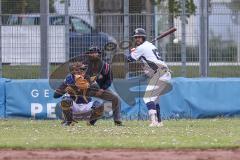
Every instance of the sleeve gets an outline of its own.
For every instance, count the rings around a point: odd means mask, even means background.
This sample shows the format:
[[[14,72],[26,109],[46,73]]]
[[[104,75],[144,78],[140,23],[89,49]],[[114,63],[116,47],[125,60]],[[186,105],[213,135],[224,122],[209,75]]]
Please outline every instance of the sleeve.
[[[102,87],[100,88],[105,90],[110,87],[113,79],[113,76],[112,71],[109,64],[105,63],[104,72],[103,76],[104,74],[104,81]]]
[[[136,49],[132,50],[130,55],[132,59],[137,60],[143,55],[143,50],[141,46],[137,47]]]
[[[128,63],[129,62],[133,62],[137,60],[133,59],[131,55],[130,54],[127,58]]]
[[[53,97],[55,98],[59,98],[66,93],[65,90],[65,88],[68,86],[64,83],[62,83],[55,91]]]
[[[75,82],[74,78],[72,74],[68,74],[65,79],[64,82],[65,85],[74,85],[75,83]]]

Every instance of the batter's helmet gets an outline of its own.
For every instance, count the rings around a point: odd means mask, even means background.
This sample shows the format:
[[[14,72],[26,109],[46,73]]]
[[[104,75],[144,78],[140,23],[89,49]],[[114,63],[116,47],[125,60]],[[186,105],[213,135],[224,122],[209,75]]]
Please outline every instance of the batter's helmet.
[[[146,37],[146,31],[142,28],[139,28],[135,29],[133,37]]]

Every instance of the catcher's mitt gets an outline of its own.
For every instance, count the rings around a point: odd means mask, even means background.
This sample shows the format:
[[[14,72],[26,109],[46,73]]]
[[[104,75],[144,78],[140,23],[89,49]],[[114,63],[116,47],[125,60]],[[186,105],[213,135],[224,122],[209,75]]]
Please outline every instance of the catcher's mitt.
[[[86,79],[85,80],[83,76],[80,76],[76,77],[75,81],[75,85],[76,85],[78,89],[83,90],[84,90],[88,89],[90,85],[88,81]]]
[[[90,86],[90,82],[89,84],[88,80],[84,79],[84,77],[79,75],[79,76],[75,78],[75,84],[77,88],[81,91],[82,91],[84,100],[87,102],[88,102],[87,98],[86,97],[87,90]]]

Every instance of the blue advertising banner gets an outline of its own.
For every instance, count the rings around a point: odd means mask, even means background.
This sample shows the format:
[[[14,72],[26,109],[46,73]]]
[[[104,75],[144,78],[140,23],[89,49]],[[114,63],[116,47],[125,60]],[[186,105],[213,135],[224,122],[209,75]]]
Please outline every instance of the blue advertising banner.
[[[54,99],[53,98],[53,91],[50,87],[48,81],[49,80],[13,80],[11,81],[6,83],[6,117],[32,117],[38,119],[47,119],[56,118],[55,109],[56,103],[60,100]]]
[[[0,118],[4,118],[5,116],[5,83],[7,80],[8,79],[0,78]]]
[[[240,100],[239,96],[240,86],[240,78],[226,78],[222,79],[214,78],[174,78],[171,82],[173,86],[173,90],[160,98],[161,114],[164,119],[177,118],[208,118],[220,116],[229,117],[240,115]],[[56,104],[61,100],[59,99],[53,99],[53,91],[50,87],[47,80],[12,80],[5,83],[6,90],[5,97],[6,107],[3,107],[4,101],[4,92],[0,92],[0,112],[2,116],[5,108],[6,108],[6,117],[32,117],[38,119],[52,119],[56,118],[55,109]],[[147,109],[142,99],[134,93],[132,96],[130,101],[125,97],[120,96],[122,105],[121,106],[122,115],[123,119],[148,119]],[[139,92],[144,91],[144,87],[136,87],[135,90],[128,87],[124,93],[130,96],[131,92],[136,92],[136,89],[139,88]],[[2,90],[3,86],[0,82],[0,89]],[[138,86],[138,83],[132,82],[137,86]],[[131,83],[131,79],[127,82]]]
[[[223,117],[227,117],[240,116],[240,100],[239,96],[240,90],[240,78],[175,78],[172,82],[173,86],[173,90],[169,93],[161,97],[160,102],[161,107],[162,105],[162,113],[164,118],[202,118]]]

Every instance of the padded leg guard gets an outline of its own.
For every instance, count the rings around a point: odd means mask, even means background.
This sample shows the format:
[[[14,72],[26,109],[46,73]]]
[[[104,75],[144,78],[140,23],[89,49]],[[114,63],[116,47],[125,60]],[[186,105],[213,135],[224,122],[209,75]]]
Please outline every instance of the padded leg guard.
[[[73,103],[72,99],[68,98],[69,97],[64,97],[62,101],[61,100],[61,105],[63,116],[63,120],[62,124],[68,126],[72,124],[72,122],[75,122],[73,118],[73,115],[71,107],[73,104]]]
[[[98,119],[100,119],[103,115],[104,108],[103,104],[102,104],[97,101],[95,101],[92,108],[91,115],[89,120],[89,124],[92,125],[94,125]]]

